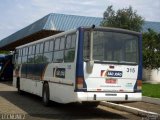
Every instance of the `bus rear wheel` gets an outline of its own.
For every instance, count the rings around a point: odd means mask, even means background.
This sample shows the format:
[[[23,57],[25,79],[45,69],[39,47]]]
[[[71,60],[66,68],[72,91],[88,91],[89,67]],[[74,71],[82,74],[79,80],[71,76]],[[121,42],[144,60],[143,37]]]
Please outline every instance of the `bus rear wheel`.
[[[44,83],[43,88],[42,97],[43,103],[45,106],[49,106],[50,101],[49,98],[49,87],[48,83]]]

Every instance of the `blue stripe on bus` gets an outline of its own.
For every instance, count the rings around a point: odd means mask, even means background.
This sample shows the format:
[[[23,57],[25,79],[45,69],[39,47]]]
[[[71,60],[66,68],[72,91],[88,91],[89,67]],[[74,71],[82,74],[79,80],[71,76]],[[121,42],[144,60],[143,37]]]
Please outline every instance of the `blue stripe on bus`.
[[[80,27],[79,29],[78,27],[79,33],[79,37],[78,46],[77,55],[76,70],[76,77],[83,77],[84,79],[84,75],[83,60],[83,38],[84,34],[83,36],[84,30],[84,29]],[[85,81],[84,82],[84,86],[83,84],[84,88],[87,88]],[[81,90],[75,90],[78,91],[82,91],[85,89]]]
[[[83,31],[80,27],[79,29],[79,39],[78,44],[77,57],[76,70],[76,75],[77,77],[81,77],[84,76],[83,69]]]
[[[45,63],[40,63],[38,64],[22,64],[21,72],[21,76],[22,78],[26,78],[34,80],[43,80],[44,73],[46,69],[46,66],[49,64]]]
[[[140,51],[139,50],[140,58],[140,62],[138,70],[138,75],[137,79],[140,80],[142,80],[142,35],[140,35],[139,47]]]
[[[139,60],[138,71],[137,80],[142,80],[142,34],[140,35],[139,46]],[[142,92],[141,91],[137,91],[137,81],[134,87],[134,91],[138,92]]]

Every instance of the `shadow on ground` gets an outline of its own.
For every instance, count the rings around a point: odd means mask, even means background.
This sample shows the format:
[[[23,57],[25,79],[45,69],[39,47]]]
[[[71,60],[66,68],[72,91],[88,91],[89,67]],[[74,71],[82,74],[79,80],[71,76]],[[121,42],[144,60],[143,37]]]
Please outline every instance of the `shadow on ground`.
[[[19,95],[16,90],[14,91],[7,91],[11,84],[9,83],[4,83],[8,86],[6,86],[6,91],[1,91],[0,89],[0,96],[6,99],[7,100],[12,104],[13,104],[19,108],[27,113],[26,117],[29,119],[30,118],[34,118],[34,117],[42,119],[128,119],[123,116],[119,114],[114,113],[107,110],[104,110],[98,107],[97,108],[85,107],[79,104],[73,103],[75,104],[60,104],[53,102],[50,103],[52,104],[48,107],[45,107],[42,103],[41,98],[37,96],[28,93],[22,94],[24,95]]]

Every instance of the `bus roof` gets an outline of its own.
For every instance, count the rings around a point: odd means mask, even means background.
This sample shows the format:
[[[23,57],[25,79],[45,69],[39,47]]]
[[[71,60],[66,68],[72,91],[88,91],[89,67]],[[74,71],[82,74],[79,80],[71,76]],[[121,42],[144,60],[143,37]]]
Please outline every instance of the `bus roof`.
[[[122,32],[127,33],[138,35],[142,34],[140,33],[142,32],[138,32],[125,29],[120,28],[108,27],[95,27],[95,29],[107,31],[113,31],[120,32],[124,33]],[[90,27],[83,27],[81,28],[88,29],[93,29]]]
[[[72,29],[74,30],[65,31],[67,32],[62,32],[58,34],[54,35],[44,38],[38,40],[27,44],[16,47],[16,49],[22,48],[27,46],[31,45],[42,42],[46,40],[49,40],[53,38],[62,36],[66,34],[72,33],[77,31],[77,29]]]
[[[64,35],[67,34],[75,32],[80,28],[81,29],[89,29],[87,30],[92,29],[92,27],[88,27],[87,25],[87,27],[83,26],[80,27],[76,29],[73,29],[68,31],[59,33],[55,35],[54,35],[44,38],[38,40],[27,44],[16,47],[16,49],[18,49],[31,45],[45,41],[45,40],[49,40],[53,38],[59,37]],[[108,27],[96,27],[93,29],[108,31],[112,31],[126,33],[137,35],[140,35],[142,33],[133,31],[130,30],[118,28]]]

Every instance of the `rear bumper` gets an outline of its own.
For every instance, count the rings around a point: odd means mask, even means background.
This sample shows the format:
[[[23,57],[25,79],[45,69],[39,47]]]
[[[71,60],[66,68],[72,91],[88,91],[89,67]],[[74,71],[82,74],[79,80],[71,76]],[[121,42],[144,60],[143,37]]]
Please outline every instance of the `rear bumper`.
[[[113,93],[97,92],[77,92],[77,96],[80,102],[81,101],[127,101],[125,102],[130,101],[141,101],[142,99],[142,93]]]

